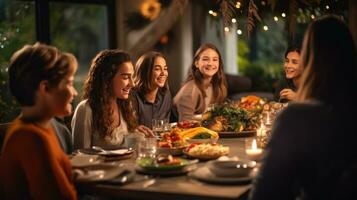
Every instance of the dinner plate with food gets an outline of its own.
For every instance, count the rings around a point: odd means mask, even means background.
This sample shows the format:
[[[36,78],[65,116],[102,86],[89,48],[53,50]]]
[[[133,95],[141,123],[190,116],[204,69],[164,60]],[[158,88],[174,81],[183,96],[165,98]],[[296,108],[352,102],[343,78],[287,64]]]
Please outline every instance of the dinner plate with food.
[[[136,170],[140,173],[156,175],[174,175],[183,174],[188,172],[192,170],[194,166],[193,165],[198,162],[196,160],[192,161],[183,158],[177,157],[175,157],[171,155],[160,154],[155,157],[156,158],[146,157],[142,158],[138,158],[136,162],[137,165]]]
[[[157,151],[159,154],[176,155],[181,155],[184,148],[188,146],[188,144],[184,138],[180,135],[181,130],[177,128],[175,128],[168,132],[161,134],[161,138],[158,142],[157,146]]]
[[[216,143],[193,143],[182,152],[189,157],[196,158],[200,160],[211,160],[216,159],[222,156],[228,155],[229,153],[229,147],[224,146]]]

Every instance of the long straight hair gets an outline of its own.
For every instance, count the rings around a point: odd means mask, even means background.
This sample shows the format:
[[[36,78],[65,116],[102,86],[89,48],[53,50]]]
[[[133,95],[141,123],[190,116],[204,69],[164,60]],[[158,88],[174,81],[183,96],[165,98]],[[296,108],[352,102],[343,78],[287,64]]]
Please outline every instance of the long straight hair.
[[[136,87],[140,93],[145,94],[146,94],[151,91],[152,83],[152,77],[155,61],[156,58],[160,57],[164,59],[166,62],[166,59],[162,53],[153,51],[150,51],[141,56],[136,63],[135,72],[135,83]],[[167,77],[164,87],[159,89],[159,91],[164,91],[168,89],[169,89],[168,83],[168,79]]]
[[[191,66],[188,77],[186,81],[187,82],[193,80],[203,95],[205,97],[206,97],[206,93],[204,88],[203,81],[204,78],[202,74],[197,67],[195,63],[199,60],[201,55],[205,50],[210,49],[215,50],[219,57],[219,68],[216,74],[213,76],[211,81],[213,88],[214,103],[222,103],[225,99],[227,95],[227,84],[226,79],[224,73],[224,67],[221,55],[217,47],[210,43],[204,43],[206,44],[202,44],[196,52],[192,63]]]
[[[305,101],[311,99],[316,99],[328,104],[338,104],[343,99],[352,95],[357,92],[356,69],[356,50],[352,36],[346,24],[339,18],[331,15],[315,21],[310,24],[304,39],[300,65],[306,66],[301,81],[301,86],[298,91],[297,101]]]

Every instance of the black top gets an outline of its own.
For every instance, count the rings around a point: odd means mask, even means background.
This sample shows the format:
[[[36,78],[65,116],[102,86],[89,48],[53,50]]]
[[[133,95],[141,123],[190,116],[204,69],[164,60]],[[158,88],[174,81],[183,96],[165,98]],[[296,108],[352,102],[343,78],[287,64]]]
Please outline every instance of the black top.
[[[152,119],[165,119],[170,120],[171,109],[172,105],[172,98],[171,94],[169,90],[163,90],[165,91],[159,90],[158,92],[154,103],[148,102],[143,94],[136,90],[133,90],[133,95],[137,101],[137,109],[139,125],[144,125],[150,128],[152,128]]]
[[[356,119],[355,115],[357,110],[355,104],[349,103],[337,107],[327,106],[318,102],[312,102],[307,104],[291,104],[277,117],[272,132],[272,137],[267,147],[265,156],[258,176],[255,181],[253,189],[250,195],[250,199],[296,199],[296,197],[301,197],[298,199],[338,199],[341,194],[336,192],[341,190],[341,181],[342,176],[350,166],[357,162],[357,142]],[[356,190],[356,181],[353,186]],[[353,195],[357,194],[355,189]]]
[[[291,79],[285,79],[285,80],[282,84],[276,91],[274,95],[274,101],[280,102],[283,103],[289,102],[289,100],[285,99],[280,99],[280,92],[284,89],[290,89],[295,92],[299,89],[296,87]]]

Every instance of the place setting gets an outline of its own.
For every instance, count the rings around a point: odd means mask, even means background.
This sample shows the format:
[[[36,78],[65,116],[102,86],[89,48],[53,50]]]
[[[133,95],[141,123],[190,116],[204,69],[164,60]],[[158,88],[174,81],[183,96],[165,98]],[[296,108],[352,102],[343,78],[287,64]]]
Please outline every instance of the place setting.
[[[200,167],[193,171],[188,174],[188,176],[194,179],[204,182],[212,184],[221,184],[225,185],[240,184],[247,184],[251,182],[254,178],[258,172],[257,163],[251,160],[227,159],[218,159],[207,162],[204,166]]]

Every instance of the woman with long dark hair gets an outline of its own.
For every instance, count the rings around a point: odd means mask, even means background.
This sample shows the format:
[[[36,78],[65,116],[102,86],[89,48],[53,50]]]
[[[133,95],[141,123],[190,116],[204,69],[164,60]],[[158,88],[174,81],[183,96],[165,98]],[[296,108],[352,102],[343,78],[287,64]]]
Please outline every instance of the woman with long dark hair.
[[[227,95],[227,85],[224,73],[223,61],[218,49],[213,44],[207,43],[202,45],[196,52],[191,66],[188,78],[177,94],[174,99],[174,107],[177,109],[179,121],[193,119],[195,114],[201,114],[205,112],[210,104],[221,103],[224,101]]]
[[[300,65],[305,66],[297,96],[297,102],[288,106],[278,117],[273,128],[272,137],[267,147],[266,154],[251,195],[251,199],[302,199],[356,199],[355,183],[349,186],[355,189],[351,193],[347,193],[347,186],[339,190],[345,173],[357,164],[357,145],[355,124],[357,108],[356,103],[357,79],[356,50],[352,36],[347,26],[341,19],[334,16],[327,16],[312,22],[309,26],[304,39]],[[342,197],[339,195],[350,195],[355,194],[354,198],[348,197]]]
[[[98,146],[106,148],[115,148],[123,145],[125,135],[130,131],[134,131],[138,126],[136,114],[132,102],[129,98],[129,92],[134,85],[133,81],[134,69],[129,54],[120,50],[103,50],[93,59],[88,76],[84,86],[83,101],[78,104],[72,120],[72,129],[74,140],[74,149],[85,148],[89,148],[92,146]]]
[[[290,46],[285,53],[284,67],[285,77],[285,84],[278,92],[276,96],[276,100],[280,102],[286,102],[294,100],[301,81],[301,76],[303,72],[303,66],[299,64],[300,60],[300,50],[299,48],[295,46]]]
[[[166,63],[166,60],[163,54],[158,52],[150,51],[141,56],[138,60],[136,64],[135,75],[135,82],[136,86],[133,90],[133,94],[137,102],[137,106],[136,106],[138,115],[139,123],[144,125],[147,127],[152,127],[152,119],[164,119],[169,120],[171,111],[172,103],[172,97],[169,89],[168,82],[168,67]]]

